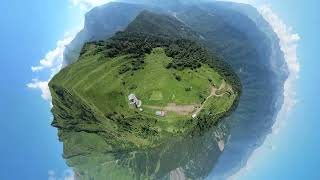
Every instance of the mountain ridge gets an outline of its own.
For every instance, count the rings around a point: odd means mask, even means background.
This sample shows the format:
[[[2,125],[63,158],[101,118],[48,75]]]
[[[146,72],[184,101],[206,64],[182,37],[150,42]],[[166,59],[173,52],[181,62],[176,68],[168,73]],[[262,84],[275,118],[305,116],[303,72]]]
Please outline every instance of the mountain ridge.
[[[241,83],[235,74],[217,57],[209,54],[206,49],[191,40],[181,39],[183,37],[190,37],[186,27],[182,28],[182,24],[172,23],[175,19],[168,16],[143,11],[125,30],[117,33],[106,41],[87,42],[80,53],[80,59],[62,70],[50,81],[49,85],[53,98],[53,111],[54,119],[52,125],[58,128],[61,139],[65,139],[65,134],[72,139],[71,134],[81,131],[89,133],[95,133],[106,141],[107,151],[115,152],[120,150],[125,151],[155,147],[174,137],[195,136],[203,133],[231,114],[236,107],[241,93]],[[139,96],[146,105],[143,111],[130,108],[128,100],[125,98],[133,92]],[[160,119],[152,115],[154,107],[159,110],[167,104],[168,117]],[[154,28],[149,19],[161,19],[159,28]],[[72,152],[64,151],[65,157],[73,157]],[[160,101],[151,100],[153,95],[158,97],[160,92]],[[153,80],[147,76],[158,78],[159,83],[154,84]],[[190,113],[195,111],[197,117],[192,118]],[[215,86],[214,93],[208,91],[213,91],[211,86]],[[64,146],[69,146],[66,140]],[[194,111],[202,105],[201,109]],[[152,105],[151,110],[147,110]]]

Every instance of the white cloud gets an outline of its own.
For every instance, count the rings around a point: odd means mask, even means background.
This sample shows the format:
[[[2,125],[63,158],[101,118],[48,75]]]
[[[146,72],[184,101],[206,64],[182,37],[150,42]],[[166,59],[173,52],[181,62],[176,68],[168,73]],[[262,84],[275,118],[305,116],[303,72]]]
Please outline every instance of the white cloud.
[[[31,82],[27,84],[27,88],[28,87],[32,89],[36,89],[41,91],[41,97],[45,100],[50,102],[51,100],[51,95],[49,90],[48,83],[53,76],[57,73],[59,72],[62,67],[63,59],[63,54],[66,47],[73,39],[78,31],[73,31],[75,32],[67,32],[62,40],[59,40],[57,43],[56,48],[48,52],[43,59],[41,59],[38,66],[32,66],[31,68],[32,72],[37,72],[47,70],[49,70],[50,77],[46,80],[39,80],[38,78],[34,78]]]
[[[109,2],[113,1],[115,0],[70,0],[73,5],[73,6],[78,7],[83,10],[86,11],[87,11],[93,8],[93,7],[102,5]]]
[[[36,72],[40,71],[44,69],[44,67],[40,66],[32,66],[31,68],[32,72]]]
[[[301,37],[297,34],[292,32],[292,27],[287,26],[280,18],[279,16],[275,14],[269,6],[264,5],[259,8],[259,11],[262,15],[270,24],[280,39],[280,45],[281,49],[284,53],[285,59],[287,63],[290,72],[289,77],[285,84],[284,91],[285,100],[282,111],[286,112],[290,111],[297,102],[295,98],[296,94],[295,89],[295,83],[299,76],[300,69],[300,65],[298,61],[297,51],[298,43]]]
[[[68,169],[69,170],[65,170],[62,176],[63,177],[58,177],[55,172],[54,170],[49,170],[48,173],[48,180],[75,180],[75,178],[74,174],[72,170]]]
[[[37,79],[33,79],[32,82],[27,84],[27,88],[28,87],[32,89],[37,89],[41,90],[41,96],[44,100],[51,101],[51,96],[48,85],[48,81],[41,81]]]
[[[48,52],[43,59],[40,60],[40,65],[36,66],[32,66],[31,69],[34,72],[41,71],[45,69],[55,68],[55,66],[60,65],[63,59],[63,53],[65,49],[66,45],[67,45],[73,40],[74,36],[69,33],[66,33],[65,37],[57,42],[56,48]]]

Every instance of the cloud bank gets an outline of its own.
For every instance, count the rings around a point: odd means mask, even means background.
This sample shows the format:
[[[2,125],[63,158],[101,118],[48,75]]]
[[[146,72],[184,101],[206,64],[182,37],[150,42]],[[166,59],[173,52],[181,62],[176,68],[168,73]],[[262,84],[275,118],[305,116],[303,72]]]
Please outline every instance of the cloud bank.
[[[263,153],[267,151],[273,151],[277,148],[273,145],[272,140],[273,137],[278,135],[280,131],[285,125],[287,119],[290,112],[297,102],[296,97],[296,93],[295,89],[296,81],[299,79],[300,65],[298,61],[297,50],[300,37],[298,34],[293,32],[293,28],[285,24],[281,18],[275,13],[269,5],[262,5],[257,8],[260,13],[263,17],[271,26],[279,38],[280,42],[279,43],[284,55],[289,71],[289,76],[284,85],[284,101],[281,110],[280,110],[275,123],[272,128],[272,132],[266,139],[263,145],[255,150],[250,157],[247,162],[245,166],[235,174],[228,179],[241,179],[242,176],[252,171],[259,162],[261,162],[259,158],[264,157]]]
[[[300,37],[297,33],[293,33],[292,27],[286,25],[277,14],[272,11],[271,7],[267,5],[263,5],[258,9],[261,14],[269,23],[272,27],[274,31],[280,39],[280,45],[281,49],[284,53],[285,59],[287,63],[290,72],[289,77],[285,84],[284,92],[285,100],[283,107],[286,112],[290,111],[296,103],[294,86],[295,82],[299,77],[300,67],[297,56],[297,52],[298,44]]]
[[[48,85],[48,81],[41,81],[38,79],[32,79],[32,82],[27,84],[27,87],[33,89],[39,89],[41,92],[41,96],[44,100],[49,101],[51,101],[51,96]]]
[[[63,54],[66,47],[74,38],[76,34],[79,31],[74,31],[76,32],[67,32],[64,37],[63,39],[59,40],[56,44],[56,48],[52,50],[49,51],[44,57],[44,58],[39,61],[39,65],[31,67],[31,71],[35,73],[41,72],[44,71],[49,71],[49,78],[45,80],[39,80],[39,78],[35,78],[29,83],[27,85],[29,88],[42,91],[41,92],[41,97],[45,100],[51,102],[51,95],[49,90],[48,83],[53,76],[61,70],[63,62]]]
[[[70,34],[67,34],[64,38],[64,39],[58,41],[57,44],[56,48],[48,52],[43,59],[41,59],[38,66],[32,66],[31,69],[34,73],[35,72],[41,71],[47,68],[55,68],[55,66],[60,65],[63,60],[63,53],[66,46],[67,45],[72,41],[73,37],[74,36],[70,36]]]

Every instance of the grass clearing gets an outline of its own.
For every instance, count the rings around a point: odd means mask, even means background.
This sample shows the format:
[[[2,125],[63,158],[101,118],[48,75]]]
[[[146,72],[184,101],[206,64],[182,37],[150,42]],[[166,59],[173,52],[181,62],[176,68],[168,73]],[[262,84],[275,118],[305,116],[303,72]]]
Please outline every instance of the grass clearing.
[[[163,96],[161,91],[153,91],[150,98],[150,101],[159,101],[163,99]]]
[[[54,77],[53,84],[59,84],[69,90],[70,90],[91,108],[93,112],[101,117],[114,113],[119,113],[124,118],[128,118],[128,123],[134,122],[132,127],[137,133],[142,134],[144,126],[152,121],[151,119],[157,119],[156,123],[151,128],[162,134],[159,138],[172,134],[185,131],[185,123],[202,103],[208,98],[201,111],[208,111],[216,113],[226,112],[232,105],[236,95],[230,93],[226,93],[218,97],[213,97],[207,98],[211,93],[212,86],[219,87],[224,83],[223,78],[209,66],[205,65],[195,70],[187,69],[182,70],[168,69],[166,67],[168,63],[172,62],[171,58],[166,56],[163,48],[156,48],[150,54],[146,54],[144,61],[143,68],[136,71],[132,70],[124,73],[119,73],[123,65],[130,62],[129,56],[122,56],[101,60],[100,55],[88,55],[81,57],[78,62],[67,67]],[[120,139],[131,142],[140,146],[146,146],[153,141],[128,133],[123,133]],[[143,113],[129,104],[128,97],[131,93],[135,94],[138,99],[142,101]],[[113,131],[120,127],[109,119],[101,121],[104,127]],[[160,117],[155,115],[156,112],[161,110],[166,112],[166,117]],[[145,121],[132,119],[137,116],[146,117]],[[223,91],[232,87],[225,85]]]
[[[120,67],[128,61],[128,56],[121,56],[103,61],[99,61],[99,55],[89,56],[84,56],[76,65],[71,65],[63,70],[68,76],[65,80],[58,76],[54,77],[67,87],[71,87],[83,99],[95,109],[99,112],[105,113],[112,112],[120,112],[128,117],[136,110],[129,107],[127,96],[133,92],[142,102],[144,106],[157,106],[160,110],[164,110],[168,111],[168,105],[175,103],[176,107],[172,106],[169,108],[177,109],[183,111],[183,107],[188,107],[188,112],[190,112],[190,105],[199,106],[210,93],[211,85],[219,86],[223,83],[221,76],[208,66],[204,65],[196,70],[186,69],[181,71],[173,69],[169,69],[165,68],[168,63],[172,62],[171,58],[166,56],[163,48],[155,48],[152,53],[146,55],[144,68],[138,71],[128,72],[123,74],[119,74]],[[191,113],[178,113],[172,112],[168,112],[166,117],[158,119],[161,121],[170,122],[172,119],[189,118]],[[143,108],[146,110],[142,114],[155,117],[155,109]],[[208,101],[219,102],[215,96]],[[229,100],[228,104],[232,104],[232,99]],[[178,75],[181,80],[176,80]]]

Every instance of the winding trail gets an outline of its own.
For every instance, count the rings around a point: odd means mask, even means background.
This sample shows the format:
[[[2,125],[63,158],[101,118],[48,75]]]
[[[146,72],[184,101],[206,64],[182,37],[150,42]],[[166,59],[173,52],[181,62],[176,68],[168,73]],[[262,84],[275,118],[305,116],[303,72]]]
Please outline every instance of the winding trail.
[[[215,97],[220,97],[224,95],[226,93],[224,92],[220,94],[217,94],[217,91],[219,90],[220,91],[225,88],[226,84],[224,80],[223,81],[220,86],[219,89],[218,89],[214,86],[211,86],[211,92],[210,94],[205,100],[202,104],[201,107],[196,110],[193,114],[198,115],[204,107],[206,103],[210,98],[214,96]]]

